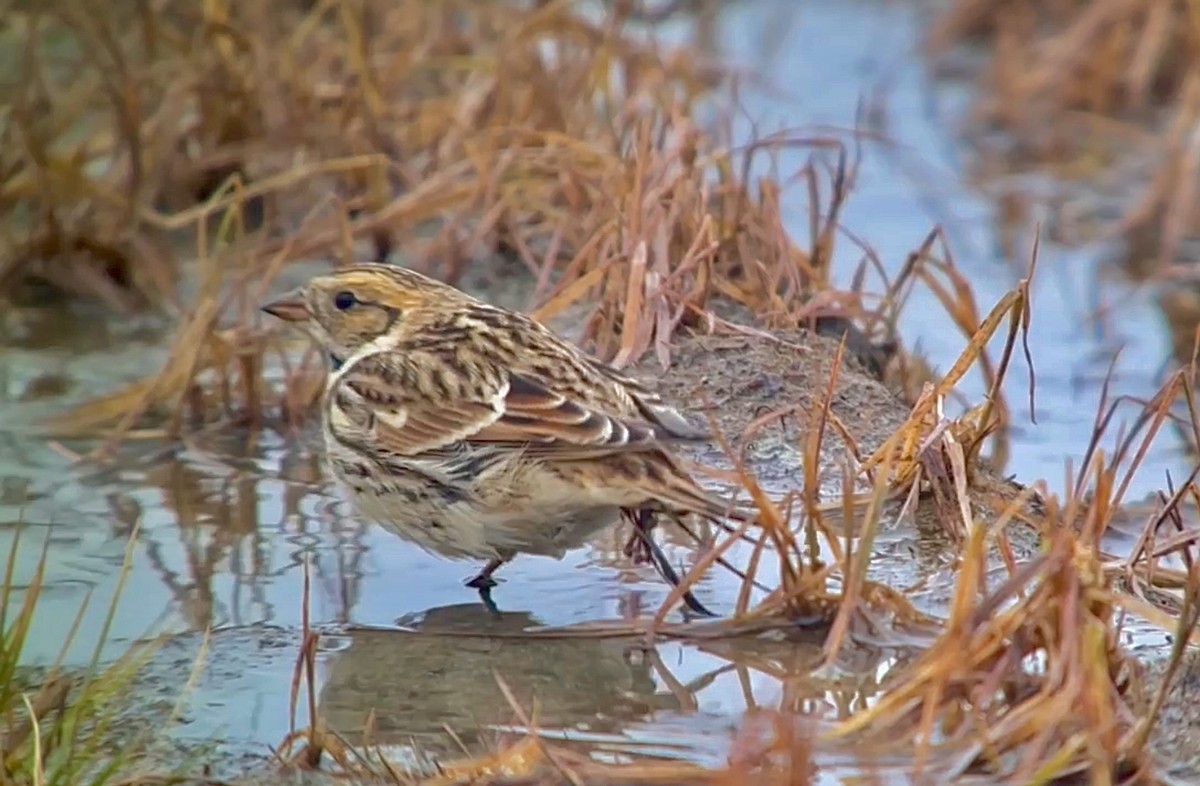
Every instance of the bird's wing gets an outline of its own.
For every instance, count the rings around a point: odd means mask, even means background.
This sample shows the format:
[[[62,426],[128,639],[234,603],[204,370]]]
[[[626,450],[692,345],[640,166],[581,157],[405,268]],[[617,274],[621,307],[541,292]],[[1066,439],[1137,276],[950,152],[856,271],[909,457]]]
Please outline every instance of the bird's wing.
[[[372,434],[379,450],[402,455],[414,455],[442,448],[471,437],[500,418],[505,410],[504,400],[508,384],[477,380],[467,392],[450,391],[446,363],[431,355],[380,351],[363,355],[352,360],[341,373],[331,394],[331,406],[361,410],[350,414],[350,420],[363,424]]]
[[[461,441],[477,444],[520,448],[530,454],[563,459],[585,458],[619,451],[654,449],[665,436],[651,424],[613,416],[556,391],[530,376],[510,372],[492,375],[493,382],[480,378],[467,385],[447,383],[457,373],[440,354],[379,352],[357,358],[341,375],[334,392],[336,406],[339,392],[368,411],[364,413],[380,449],[407,456],[437,450]]]
[[[644,382],[615,369],[611,365],[589,358],[590,366],[602,376],[622,387],[636,405],[643,416],[663,434],[675,439],[692,441],[712,439],[712,435],[707,428],[697,426],[686,419],[678,410],[664,402],[659,393]]]
[[[504,401],[505,410],[501,417],[472,437],[470,441],[522,445],[528,452],[561,458],[580,458],[623,450],[646,450],[659,444],[662,436],[652,425],[602,412],[562,393],[554,391],[528,376],[510,373],[508,388]]]

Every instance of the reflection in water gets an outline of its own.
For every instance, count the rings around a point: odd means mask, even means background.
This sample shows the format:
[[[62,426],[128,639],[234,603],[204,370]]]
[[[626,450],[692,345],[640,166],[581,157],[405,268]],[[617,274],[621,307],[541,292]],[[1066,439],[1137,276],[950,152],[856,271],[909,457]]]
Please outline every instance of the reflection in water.
[[[170,591],[187,626],[197,631],[211,626],[240,625],[291,619],[297,614],[295,594],[270,591],[282,577],[296,579],[306,559],[310,562],[314,582],[336,611],[331,621],[348,622],[360,592],[367,525],[334,516],[316,453],[302,449],[243,454],[221,453],[216,445],[202,450],[193,445],[186,453],[147,472],[144,485],[161,490],[158,512],[173,517],[169,526],[147,528],[142,537],[146,559]],[[282,599],[294,608],[277,608]]]
[[[612,756],[650,755],[721,764],[743,712],[780,707],[831,722],[867,705],[896,664],[885,651],[850,645],[832,672],[812,673],[821,658],[822,630],[780,641],[667,643],[645,652],[631,640],[534,636],[527,632],[548,625],[653,614],[668,590],[649,568],[642,574],[621,556],[623,532],[602,532],[591,547],[559,563],[543,558],[519,559],[496,595],[503,612],[491,615],[461,583],[474,567],[433,557],[351,516],[322,476],[319,458],[301,439],[294,448],[281,439],[254,445],[220,440],[189,443],[179,450],[126,456],[112,468],[94,472],[32,501],[30,510],[49,521],[55,509],[77,512],[57,532],[76,541],[57,553],[72,555],[50,572],[74,610],[81,577],[95,587],[110,581],[130,533],[137,535],[128,601],[120,607],[117,630],[134,636],[162,617],[169,631],[217,629],[227,662],[257,669],[255,701],[274,696],[284,706],[291,681],[291,657],[276,657],[268,667],[257,650],[267,640],[264,622],[295,630],[299,625],[303,565],[311,566],[313,619],[327,630],[318,686],[320,712],[333,729],[358,740],[368,724],[372,741],[437,756],[454,755],[460,740],[477,752],[507,733],[520,733],[520,721],[495,679],[502,677],[522,708],[534,714],[542,734]],[[260,743],[277,743],[282,715],[237,728]],[[199,703],[220,695],[222,715],[241,713],[238,693],[207,687]],[[719,598],[733,597],[731,578],[717,571],[710,583]],[[289,653],[299,642],[275,635],[268,646]]]
[[[323,475],[319,454],[303,439],[264,438],[260,444],[241,444],[237,439],[205,437],[168,450],[134,443],[110,468],[80,467],[63,478],[61,458],[49,462],[46,471],[30,466],[3,481],[0,517],[23,522],[24,531],[42,530],[58,544],[48,571],[48,585],[64,589],[62,615],[71,616],[90,588],[105,594],[115,589],[129,537],[136,537],[127,601],[118,612],[117,628],[121,636],[139,636],[154,628],[170,632],[262,624],[298,625],[303,565],[311,566],[313,618],[324,623],[392,624],[397,617],[438,605],[478,599],[462,582],[476,566],[432,556],[355,517]],[[536,556],[518,560],[494,594],[500,608],[531,607],[555,625],[602,617],[634,617],[653,612],[668,590],[649,566],[632,566],[622,553],[624,533],[614,530],[599,534],[590,548],[571,554],[562,562]],[[663,538],[674,553],[684,554],[679,534]],[[46,640],[47,653],[58,643]]]
[[[514,714],[498,684],[496,674],[506,682],[518,702],[527,710],[536,705],[540,725],[550,729],[579,729],[601,734],[619,734],[624,725],[644,716],[666,697],[657,696],[650,663],[626,642],[583,639],[549,640],[487,637],[489,633],[512,632],[537,622],[526,612],[501,613],[498,618],[476,603],[435,608],[426,613],[414,632],[358,630],[350,635],[349,647],[333,656],[320,693],[320,711],[334,729],[349,734],[362,729],[369,715],[373,718],[373,740],[382,744],[414,743],[430,752],[451,753],[455,747],[447,727],[474,750],[491,741],[487,729],[514,723]],[[478,633],[472,636],[452,635],[452,631]]]
[[[823,630],[783,641],[727,640],[698,646],[670,643],[647,650],[633,640],[537,636],[538,619],[529,612],[489,613],[480,603],[437,607],[401,620],[404,630],[354,629],[326,640],[342,644],[325,657],[318,709],[327,724],[353,742],[405,749],[419,758],[456,755],[464,743],[473,753],[495,745],[504,732],[521,733],[520,712],[533,718],[541,735],[607,752],[719,761],[726,755],[737,716],[761,708],[782,708],[829,721],[862,709],[878,691],[881,678],[898,665],[878,650],[850,648],[833,676],[817,677],[813,672],[822,660]],[[508,688],[520,711],[514,709],[497,679]]]

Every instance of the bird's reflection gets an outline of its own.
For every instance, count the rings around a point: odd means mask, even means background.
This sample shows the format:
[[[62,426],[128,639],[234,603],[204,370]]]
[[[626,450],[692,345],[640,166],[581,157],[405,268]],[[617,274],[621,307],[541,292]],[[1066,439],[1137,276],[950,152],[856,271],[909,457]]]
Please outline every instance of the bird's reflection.
[[[608,746],[636,748],[635,739],[653,736],[656,719],[676,724],[694,716],[699,723],[715,705],[732,715],[764,706],[786,707],[794,711],[841,718],[866,705],[889,670],[887,657],[879,651],[855,650],[843,664],[857,675],[819,678],[813,674],[823,660],[823,632],[780,640],[726,640],[698,646],[670,644],[648,649],[631,639],[550,635],[528,611],[491,612],[479,603],[440,606],[398,620],[403,629],[352,629],[346,632],[346,645],[326,657],[318,710],[326,723],[353,743],[405,747],[432,757],[458,755],[464,743],[473,754],[494,745],[499,730],[521,726],[501,683],[542,732],[569,739],[607,740]]]
[[[379,744],[415,744],[429,752],[448,753],[458,748],[447,728],[470,747],[488,742],[488,728],[513,724],[515,715],[497,678],[501,678],[524,709],[536,708],[541,727],[574,728],[584,723],[591,732],[618,734],[626,722],[643,717],[672,699],[658,694],[650,661],[631,650],[627,642],[590,639],[549,639],[522,637],[522,633],[540,627],[539,621],[527,611],[491,611],[479,602],[437,607],[401,620],[407,630],[353,630],[348,647],[331,657],[320,695],[320,711],[332,728],[352,738],[363,731],[367,717],[372,718],[372,739]]]
[[[372,526],[343,504],[323,469],[320,453],[300,439],[263,445],[220,434],[188,437],[172,448],[130,449],[119,454],[111,465],[87,469],[67,479],[62,490],[22,490],[22,498],[51,495],[40,503],[51,517],[54,506],[71,510],[73,522],[92,516],[106,524],[109,546],[136,535],[133,571],[154,577],[162,591],[145,600],[164,604],[165,617],[175,626],[195,630],[234,625],[278,622],[297,618],[303,565],[310,565],[314,598],[320,598],[322,621],[345,624],[354,620],[361,605],[364,581],[377,570],[371,537]],[[629,532],[615,528],[596,536],[584,563],[629,572],[621,547]],[[697,547],[665,527],[662,541],[671,548],[692,551]],[[622,615],[636,616],[644,612],[627,592],[621,594]],[[506,592],[494,594],[501,609],[511,600]]]
[[[553,614],[538,599],[529,610],[490,610],[476,601],[434,607],[399,620],[400,628],[384,630],[349,629],[345,648],[322,655],[319,710],[328,726],[350,738],[400,746],[414,745],[434,755],[458,756],[461,742],[478,753],[523,723],[498,678],[542,732],[571,737],[571,745],[596,745],[636,753],[640,746],[710,748],[714,722],[722,729],[745,710],[776,706],[838,718],[869,702],[887,670],[879,653],[850,650],[857,660],[840,662],[836,677],[813,676],[822,659],[822,634],[803,639],[669,643],[648,650],[632,638],[573,637],[546,629],[536,613]],[[303,565],[310,565],[314,603],[325,601],[317,620],[344,626],[364,615],[360,607],[364,577],[377,574],[365,525],[333,500],[316,451],[253,446],[239,452],[238,446],[193,438],[177,449],[113,467],[73,481],[79,503],[101,510],[115,541],[136,533],[138,544],[134,569],[157,576],[165,600],[188,627],[255,626],[298,616]],[[642,582],[629,572],[621,552],[626,532],[601,532],[589,552],[589,564],[618,572],[616,610],[625,619],[641,618],[655,610],[644,603]],[[666,527],[662,541],[681,551],[697,547]],[[419,593],[424,590],[418,579],[404,586]]]

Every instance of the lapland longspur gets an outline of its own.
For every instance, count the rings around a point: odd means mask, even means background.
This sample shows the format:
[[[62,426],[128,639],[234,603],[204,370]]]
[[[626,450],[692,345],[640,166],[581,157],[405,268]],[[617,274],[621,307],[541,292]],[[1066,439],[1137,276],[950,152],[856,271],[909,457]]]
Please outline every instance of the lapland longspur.
[[[304,327],[325,350],[332,365],[323,403],[323,431],[330,467],[349,492],[358,512],[408,540],[443,556],[489,560],[485,569],[467,584],[482,589],[493,586],[492,572],[520,552],[559,557],[626,513],[634,519],[646,549],[655,549],[647,533],[656,512],[695,513],[715,519],[744,517],[699,487],[671,451],[671,442],[707,439],[706,431],[694,426],[646,385],[587,355],[528,316],[485,303],[457,289],[407,269],[381,264],[361,264],[319,277],[262,307],[270,314]]]

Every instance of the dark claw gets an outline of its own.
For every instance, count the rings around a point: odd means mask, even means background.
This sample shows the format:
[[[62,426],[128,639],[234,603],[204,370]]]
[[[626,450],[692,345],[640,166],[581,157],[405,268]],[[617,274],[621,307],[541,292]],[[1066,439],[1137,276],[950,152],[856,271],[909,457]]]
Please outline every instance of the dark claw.
[[[489,589],[498,585],[496,580],[492,578],[494,573],[505,564],[507,558],[494,558],[487,563],[480,573],[470,580],[465,582],[465,586],[481,590]]]

